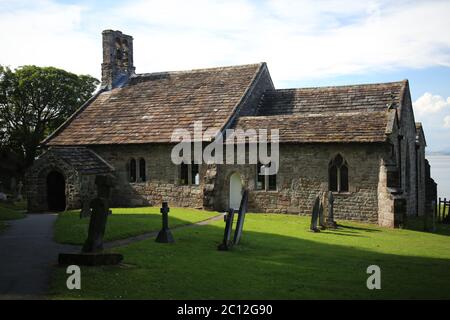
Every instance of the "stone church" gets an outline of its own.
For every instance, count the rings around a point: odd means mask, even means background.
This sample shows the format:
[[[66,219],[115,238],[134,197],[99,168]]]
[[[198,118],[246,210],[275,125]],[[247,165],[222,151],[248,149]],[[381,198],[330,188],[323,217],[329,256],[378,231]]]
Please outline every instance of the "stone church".
[[[102,88],[41,144],[45,151],[28,171],[26,186],[29,212],[81,208],[83,202],[95,196],[94,179],[97,174],[111,174],[117,178],[111,201],[113,206],[159,206],[164,199],[171,206],[202,208],[224,211],[236,202],[243,189],[249,190],[249,208],[251,212],[310,214],[316,196],[323,191],[334,192],[336,218],[368,222],[391,227],[400,226],[407,215],[422,215],[431,208],[430,200],[434,197],[435,185],[429,175],[429,166],[425,156],[426,141],[421,124],[415,122],[407,80],[387,83],[288,89],[275,89],[266,63],[182,71],[136,74],[133,62],[133,38],[118,31],[104,30],[103,38]],[[189,162],[176,165],[171,161],[171,133],[178,128],[192,130],[194,121],[202,121],[204,130],[213,129],[224,131],[229,128],[279,129],[279,170],[277,175],[258,175],[260,164],[200,164]]]

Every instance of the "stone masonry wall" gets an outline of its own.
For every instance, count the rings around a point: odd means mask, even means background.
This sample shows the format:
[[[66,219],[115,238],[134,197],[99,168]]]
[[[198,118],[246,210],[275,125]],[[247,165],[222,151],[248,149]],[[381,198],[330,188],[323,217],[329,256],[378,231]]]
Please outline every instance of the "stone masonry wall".
[[[25,180],[25,191],[28,203],[27,207],[29,212],[40,212],[48,210],[47,193],[47,176],[52,171],[57,171],[63,175],[65,183],[66,208],[69,209],[79,208],[81,205],[80,191],[81,187],[80,176],[73,168],[50,153],[46,153],[37,160],[27,172]]]
[[[249,209],[254,212],[293,213],[304,215],[311,214],[313,203],[320,191],[328,190],[328,164],[339,152],[348,163],[349,175],[349,192],[341,193],[335,193],[335,214],[337,219],[342,219],[362,221],[374,223],[378,223],[378,201],[377,197],[380,162],[381,155],[386,151],[386,146],[375,144],[312,144],[308,145],[280,145],[280,169],[277,176],[277,191],[265,191],[255,190],[256,180],[256,165],[218,165],[217,183],[222,191],[216,195],[215,202],[218,210],[226,210],[229,203],[229,178],[235,171],[240,174],[244,187],[249,189]]]
[[[115,168],[115,175],[117,178],[117,185],[113,191],[112,201],[114,206],[136,206],[151,205],[160,206],[162,201],[168,201],[171,206],[200,208],[203,206],[202,187],[205,166],[200,165],[200,185],[181,185],[179,181],[180,173],[180,167],[173,164],[170,157],[172,145],[166,144],[155,144],[153,145],[100,146],[92,148],[96,153]],[[139,159],[144,158],[146,163],[146,182],[129,182],[129,162],[133,157],[139,164]]]

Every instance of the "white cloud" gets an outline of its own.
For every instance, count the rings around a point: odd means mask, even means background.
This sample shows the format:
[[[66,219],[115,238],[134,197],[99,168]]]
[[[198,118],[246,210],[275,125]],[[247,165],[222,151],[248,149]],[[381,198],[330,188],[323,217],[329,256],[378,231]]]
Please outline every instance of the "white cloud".
[[[450,147],[449,140],[450,142],[450,131],[448,130],[450,127],[450,96],[446,99],[441,96],[427,92],[413,102],[413,106],[415,114],[415,120],[422,122],[426,137],[427,137],[428,147],[430,151],[444,151],[448,152]]]
[[[450,96],[446,100],[441,96],[432,94],[428,92],[426,92],[414,102],[414,109],[416,114],[420,116],[431,113],[437,113],[447,108],[450,108]]]
[[[98,49],[102,45],[93,40],[93,35],[83,32],[80,28],[84,8],[77,5],[68,5],[58,4],[49,0],[38,0],[36,1],[18,1],[13,3],[9,1],[0,1],[0,38],[2,42],[0,53],[0,64],[16,67],[21,65],[32,64],[43,66],[57,66],[78,73],[87,73],[98,75],[99,68],[97,64],[101,54]]]
[[[446,116],[444,119],[444,127],[446,128],[450,128],[450,116]]]
[[[101,58],[101,29],[120,29],[135,37],[135,63],[138,72],[147,72],[267,61],[276,84],[286,81],[312,79],[337,75],[344,75],[405,67],[417,68],[441,65],[450,66],[450,36],[449,1],[388,1],[312,0],[271,0],[261,1],[239,0],[184,0],[112,2],[105,6],[95,5],[95,2],[85,2],[81,5],[63,4],[51,0],[25,1],[0,0],[0,36],[3,44],[0,53],[0,63],[15,66],[26,64],[53,65],[80,73],[89,73],[99,77]]]

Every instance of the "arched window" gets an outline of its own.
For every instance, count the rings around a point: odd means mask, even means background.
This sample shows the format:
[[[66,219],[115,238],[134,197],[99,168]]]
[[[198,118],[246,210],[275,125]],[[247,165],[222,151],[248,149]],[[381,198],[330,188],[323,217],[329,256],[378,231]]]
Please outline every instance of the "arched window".
[[[132,182],[136,182],[136,160],[133,158],[131,158],[129,164],[129,181]]]
[[[348,185],[349,185],[348,178],[348,167],[347,163],[339,153],[329,164],[329,190],[337,192],[346,192],[349,190]]]
[[[140,157],[139,164],[139,181],[142,182],[146,181],[146,166],[145,159],[141,158]]]

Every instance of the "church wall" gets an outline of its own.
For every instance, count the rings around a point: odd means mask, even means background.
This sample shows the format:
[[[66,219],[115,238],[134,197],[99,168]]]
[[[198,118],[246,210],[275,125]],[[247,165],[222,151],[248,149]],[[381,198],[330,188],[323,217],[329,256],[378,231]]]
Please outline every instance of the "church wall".
[[[381,155],[388,152],[386,146],[375,144],[320,144],[298,145],[290,144],[280,146],[280,166],[277,178],[277,191],[267,191],[255,190],[256,182],[256,165],[218,165],[217,185],[221,191],[217,193],[215,201],[217,210],[226,210],[229,202],[229,178],[235,171],[241,175],[244,187],[249,189],[249,210],[253,212],[292,213],[303,215],[311,214],[315,198],[320,192],[328,190],[328,164],[337,154],[341,154],[348,164],[349,174],[349,192],[335,193],[335,218],[360,221],[378,223],[378,203],[377,194]]]
[[[115,175],[117,178],[117,184],[113,191],[112,198],[112,206],[138,206],[149,205],[160,206],[162,201],[168,201],[170,206],[201,208],[203,203],[202,192],[202,184],[198,185],[181,185],[180,180],[180,166],[173,164],[170,157],[172,145],[166,144],[155,144],[151,145],[102,146],[91,147],[95,152],[115,168]],[[129,162],[133,157],[138,163],[141,158],[145,159],[146,165],[146,176],[147,178],[145,182],[129,182]],[[200,182],[204,174],[203,166],[200,166]]]

